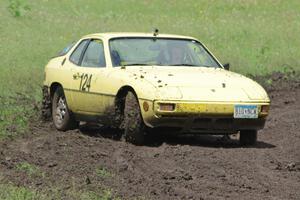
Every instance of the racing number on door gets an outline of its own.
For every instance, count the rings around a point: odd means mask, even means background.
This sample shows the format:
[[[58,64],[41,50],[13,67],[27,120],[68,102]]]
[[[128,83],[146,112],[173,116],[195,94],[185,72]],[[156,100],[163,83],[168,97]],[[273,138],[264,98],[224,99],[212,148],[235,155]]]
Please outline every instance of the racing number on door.
[[[81,78],[80,83],[79,90],[85,91],[89,92],[90,91],[92,76],[92,74],[88,75],[90,74],[83,74],[79,77]]]

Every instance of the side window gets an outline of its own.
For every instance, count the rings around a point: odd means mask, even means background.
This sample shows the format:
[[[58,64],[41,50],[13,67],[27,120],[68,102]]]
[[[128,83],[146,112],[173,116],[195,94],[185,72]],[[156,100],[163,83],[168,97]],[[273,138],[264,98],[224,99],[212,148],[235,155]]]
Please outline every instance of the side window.
[[[73,52],[71,56],[70,57],[70,61],[74,63],[75,64],[79,65],[80,60],[82,52],[83,52],[88,41],[89,40],[85,40],[81,42]]]
[[[105,67],[106,65],[105,59],[104,52],[103,44],[101,40],[92,40],[89,44],[84,54],[81,66],[88,67]]]

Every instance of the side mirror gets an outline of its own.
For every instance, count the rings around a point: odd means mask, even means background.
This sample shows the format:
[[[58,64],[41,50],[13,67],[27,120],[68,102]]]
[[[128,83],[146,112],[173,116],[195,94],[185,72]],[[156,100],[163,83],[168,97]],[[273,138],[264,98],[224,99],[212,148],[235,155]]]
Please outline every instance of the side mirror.
[[[230,66],[230,64],[228,63],[224,64],[223,65],[223,66],[225,70],[229,70]]]

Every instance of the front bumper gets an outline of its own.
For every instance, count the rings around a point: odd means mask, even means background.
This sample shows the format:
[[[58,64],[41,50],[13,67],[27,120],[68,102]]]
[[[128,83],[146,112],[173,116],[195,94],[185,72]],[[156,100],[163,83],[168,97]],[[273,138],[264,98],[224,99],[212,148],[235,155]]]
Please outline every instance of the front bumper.
[[[161,127],[172,128],[181,132],[218,133],[232,133],[236,132],[240,130],[258,130],[264,128],[265,123],[268,112],[261,112],[262,106],[270,106],[269,102],[193,102],[171,101],[154,101],[152,105],[153,105],[153,110],[151,114],[149,113],[145,115],[144,120],[147,125],[153,128],[157,128]],[[258,109],[258,118],[250,119],[242,119],[233,117],[234,113],[234,105],[257,105]],[[175,103],[175,109],[172,111],[164,111],[160,110],[160,103]]]

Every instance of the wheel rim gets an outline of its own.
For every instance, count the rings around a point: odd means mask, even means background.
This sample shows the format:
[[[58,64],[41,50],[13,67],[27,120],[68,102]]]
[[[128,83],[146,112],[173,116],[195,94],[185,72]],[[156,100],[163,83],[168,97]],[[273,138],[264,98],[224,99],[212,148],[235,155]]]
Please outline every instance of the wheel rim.
[[[66,101],[64,97],[60,97],[57,103],[55,118],[57,123],[60,124],[62,124],[65,118],[65,117],[67,110]]]

